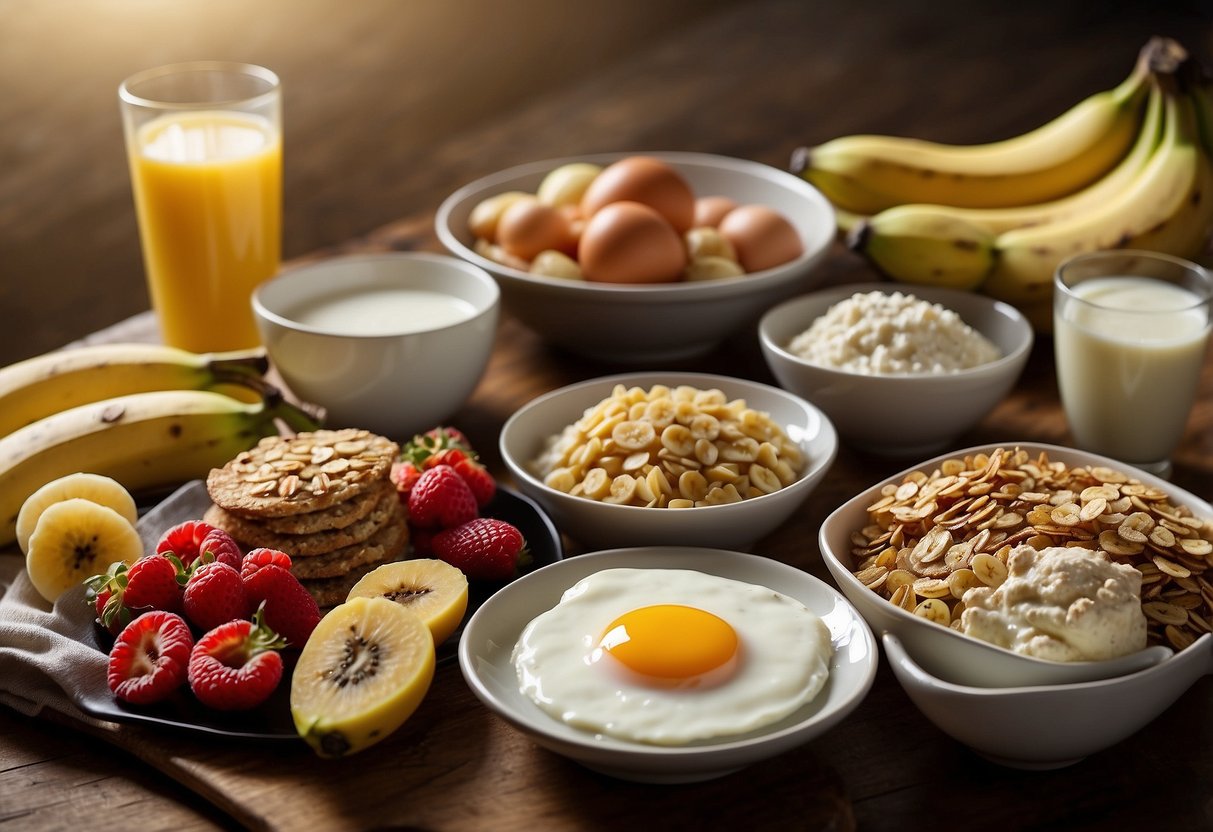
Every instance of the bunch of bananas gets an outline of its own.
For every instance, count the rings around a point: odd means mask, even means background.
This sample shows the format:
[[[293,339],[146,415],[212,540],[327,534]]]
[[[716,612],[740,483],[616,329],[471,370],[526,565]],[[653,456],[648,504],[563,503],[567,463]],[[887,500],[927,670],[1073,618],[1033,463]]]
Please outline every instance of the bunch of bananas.
[[[312,430],[318,425],[310,415],[284,400],[280,392],[262,379],[268,363],[261,351],[202,356],[164,346],[122,344],[90,346],[50,353],[0,368],[0,548],[16,540],[16,523],[24,500],[46,483],[76,471],[110,476],[132,491],[165,487],[203,476],[268,435],[277,433],[279,418],[294,430]]]
[[[889,277],[903,282],[976,290],[1021,307],[1041,330],[1050,328],[1053,272],[1060,261],[1080,252],[1116,248],[1147,249],[1193,259],[1201,253],[1213,228],[1213,97],[1203,72],[1178,42],[1165,38],[1154,38],[1144,47],[1131,75],[1117,87],[1090,96],[1051,122],[1018,137],[986,145],[951,146],[891,136],[846,136],[793,154],[792,169],[821,190],[834,205],[849,244]]]

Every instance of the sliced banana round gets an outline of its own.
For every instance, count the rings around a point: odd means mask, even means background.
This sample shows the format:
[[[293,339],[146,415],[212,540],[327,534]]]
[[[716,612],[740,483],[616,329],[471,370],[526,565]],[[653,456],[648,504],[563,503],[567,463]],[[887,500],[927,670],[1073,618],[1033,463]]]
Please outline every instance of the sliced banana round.
[[[42,513],[52,504],[73,498],[80,498],[113,509],[133,525],[137,522],[137,506],[131,494],[119,483],[110,477],[89,473],[72,473],[48,482],[32,494],[24,501],[17,517],[16,528],[17,541],[23,553],[28,553],[29,540]]]
[[[53,503],[42,512],[29,539],[26,555],[26,567],[31,582],[42,597],[52,604],[64,592],[93,575],[105,573],[114,562],[121,561],[131,564],[143,555],[143,544],[131,522],[113,509],[82,498],[70,498]]]

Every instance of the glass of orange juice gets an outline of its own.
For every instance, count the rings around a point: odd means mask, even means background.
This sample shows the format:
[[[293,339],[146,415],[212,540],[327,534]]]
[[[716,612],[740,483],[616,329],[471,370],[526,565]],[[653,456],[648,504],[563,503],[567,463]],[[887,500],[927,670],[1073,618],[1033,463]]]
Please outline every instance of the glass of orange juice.
[[[254,347],[260,342],[251,307],[251,290],[277,272],[281,255],[282,162],[280,79],[270,70],[253,65],[222,62],[192,62],[161,67],[138,73],[121,83],[119,97],[149,292],[165,344],[197,352],[233,350]]]

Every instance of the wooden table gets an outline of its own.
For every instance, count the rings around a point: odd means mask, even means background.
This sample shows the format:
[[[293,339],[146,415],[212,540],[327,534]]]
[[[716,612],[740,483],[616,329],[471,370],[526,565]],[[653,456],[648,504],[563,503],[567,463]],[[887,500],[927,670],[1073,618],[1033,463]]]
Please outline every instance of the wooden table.
[[[651,821],[668,828],[818,829],[995,828],[1210,828],[1213,817],[1213,679],[1203,678],[1156,721],[1122,744],[1068,768],[1029,773],[995,766],[946,737],[918,713],[883,663],[871,693],[846,721],[801,749],[714,782],[665,788],[612,781],[538,748],[481,707],[450,663],[440,667],[432,690],[416,716],[386,742],[344,762],[322,762],[300,745],[265,747],[125,726],[84,727],[62,720],[27,720],[0,708],[0,820],[4,829],[97,828],[281,828],[539,829],[624,828]],[[440,196],[472,178],[509,163],[599,150],[676,148],[720,152],[784,166],[794,146],[860,130],[895,132],[954,141],[989,140],[1033,126],[1087,94],[1120,81],[1145,37],[1180,23],[1191,48],[1208,50],[1213,26],[1159,10],[1146,19],[1084,16],[1085,4],[1031,3],[978,15],[970,4],[942,3],[928,16],[894,15],[895,5],[875,4],[866,31],[857,17],[798,2],[771,0],[724,11],[700,25],[673,32],[653,51],[604,68],[600,75],[436,146],[414,175],[418,203],[402,206],[400,220],[320,256],[355,250],[438,249],[430,225]],[[453,422],[463,428],[500,474],[496,434],[508,414],[539,393],[612,370],[548,348],[538,337],[507,316],[484,381]],[[990,442],[1069,442],[1053,376],[1051,341],[1041,338],[1015,391],[956,446]],[[853,493],[904,466],[843,448],[829,476],[793,521],[754,549],[828,579],[814,541],[822,518]],[[1213,499],[1213,364],[1206,364],[1199,401],[1176,459],[1175,483]],[[710,355],[678,366],[770,381],[750,328]],[[823,280],[873,279],[863,262],[839,248],[823,267]],[[149,315],[145,314],[90,339],[155,338]],[[852,28],[830,37],[840,20]]]

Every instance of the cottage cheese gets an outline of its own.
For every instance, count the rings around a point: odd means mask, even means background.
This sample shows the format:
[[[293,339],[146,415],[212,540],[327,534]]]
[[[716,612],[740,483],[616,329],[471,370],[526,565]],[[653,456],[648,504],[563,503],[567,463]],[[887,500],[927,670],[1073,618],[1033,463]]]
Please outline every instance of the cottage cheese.
[[[946,374],[992,362],[1000,357],[1000,350],[985,337],[964,323],[958,314],[938,304],[929,303],[909,294],[873,292],[856,294],[834,305],[788,345],[789,351],[808,362],[823,367],[870,375],[919,374]]]
[[[979,587],[968,590],[963,597],[965,608],[960,619],[962,632],[1025,655],[1056,661],[1092,661],[1110,659],[1146,648],[1147,626],[1140,599],[1142,576],[1136,568],[1107,560],[1101,552],[1077,547],[1055,547],[1038,550],[1022,545],[1012,552],[1008,560],[1008,578],[997,588]]]

